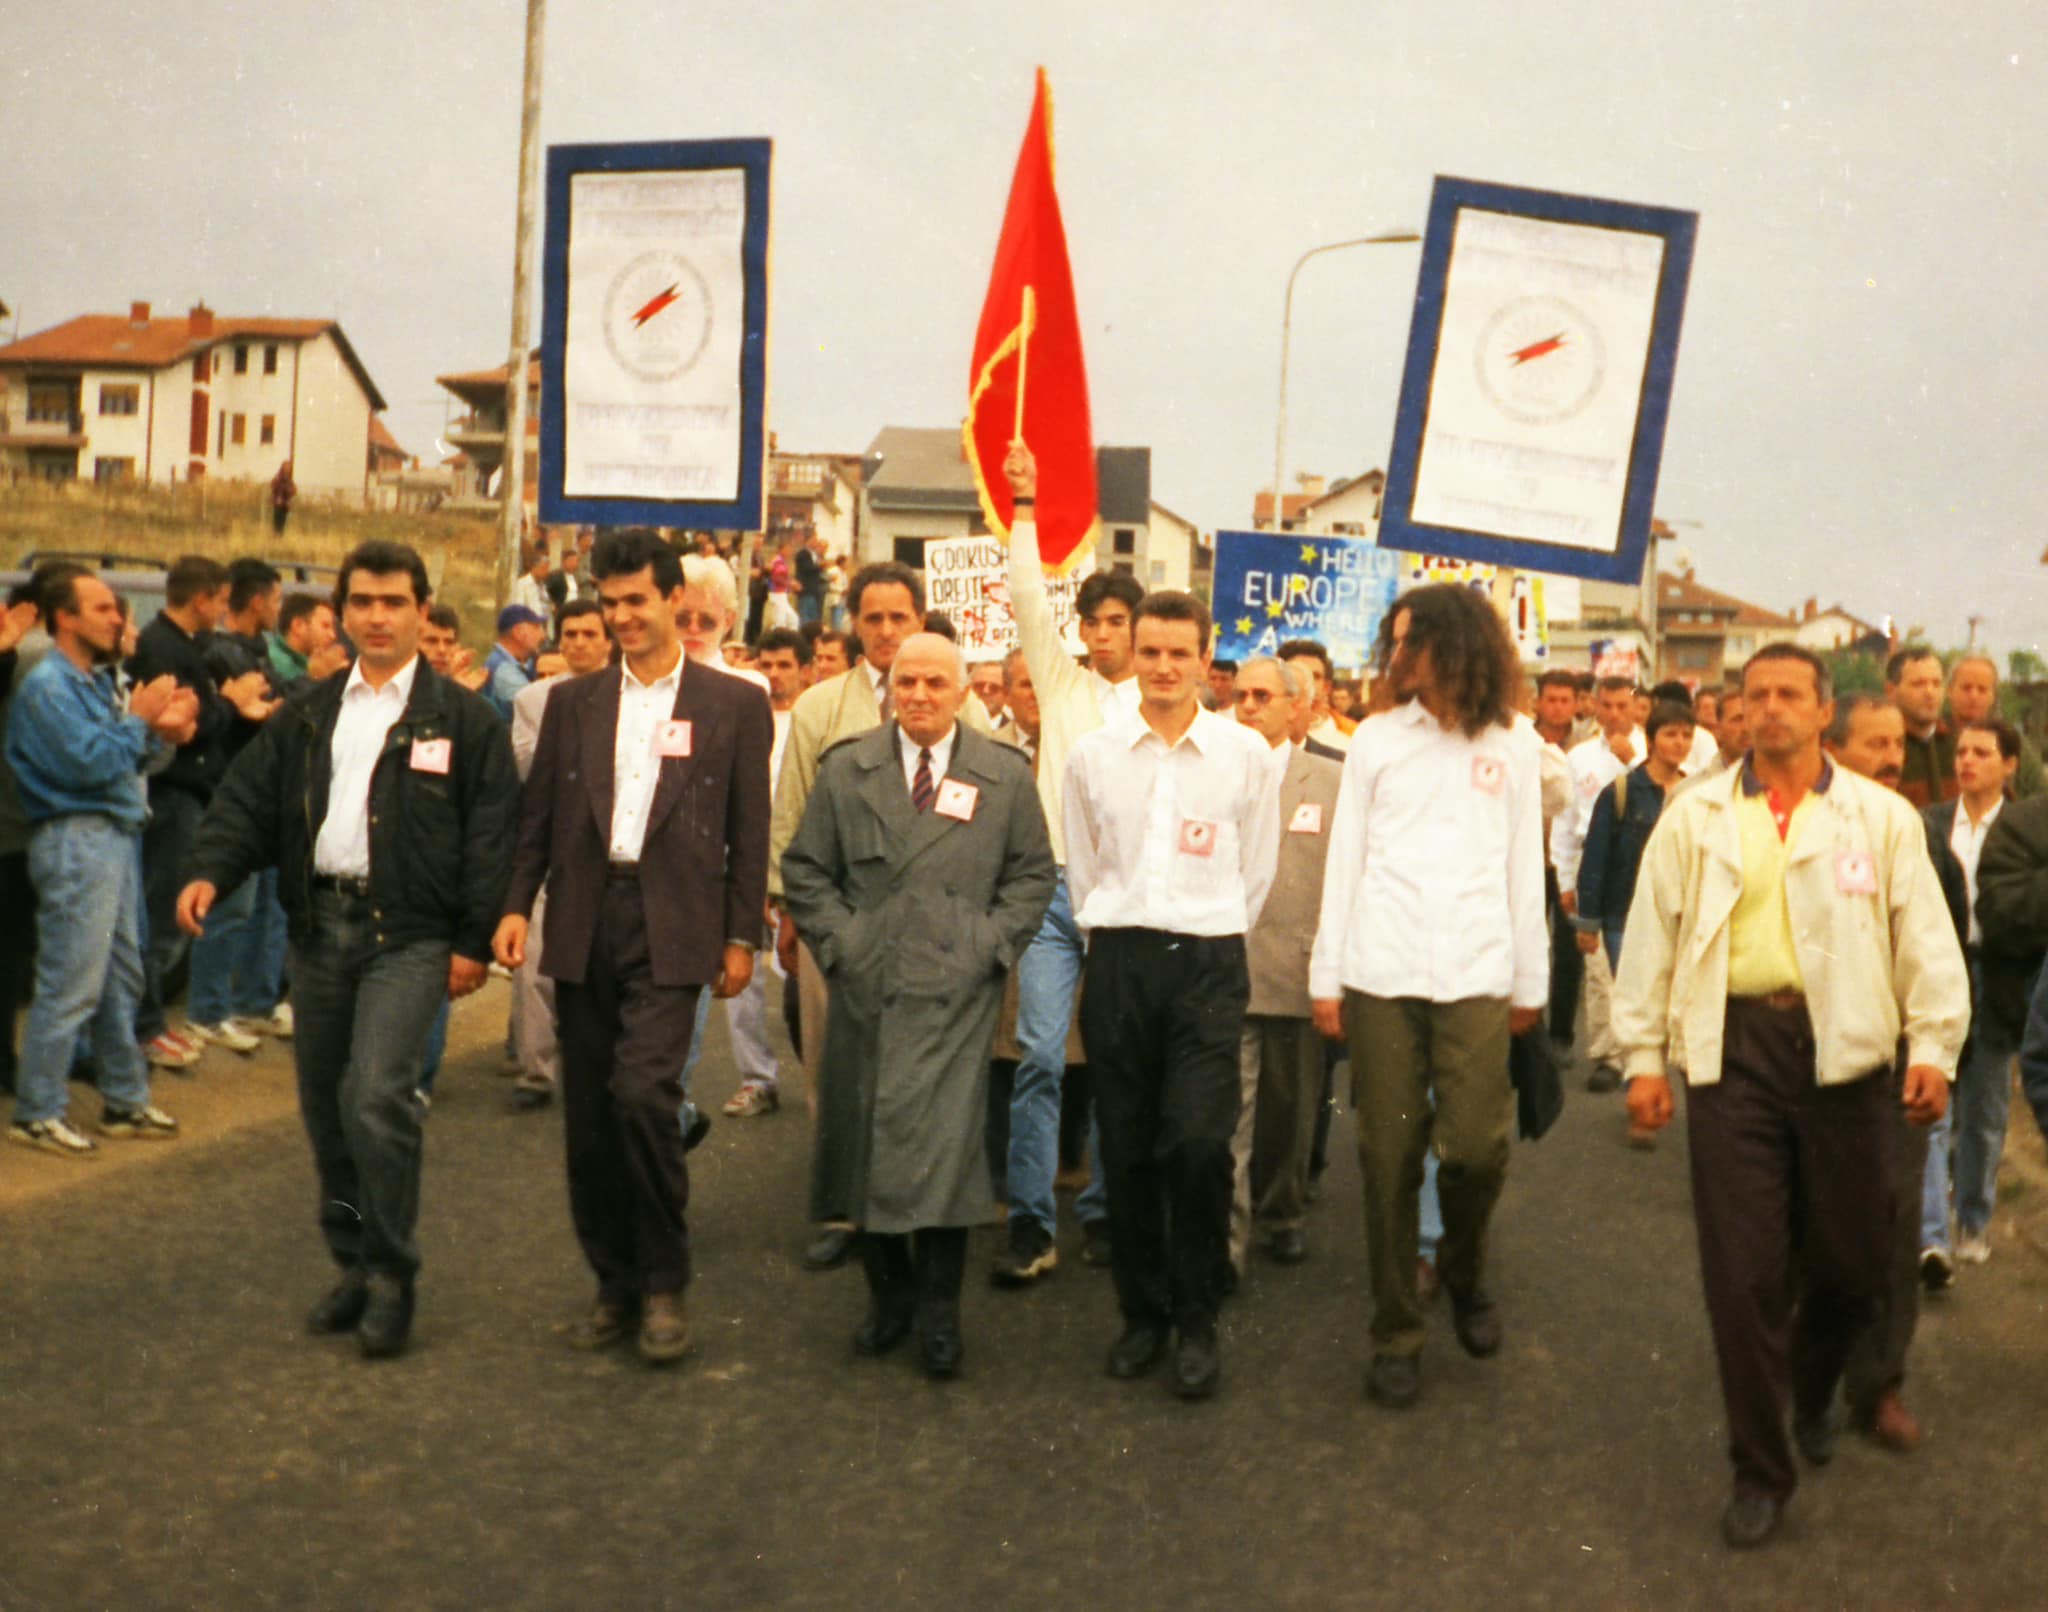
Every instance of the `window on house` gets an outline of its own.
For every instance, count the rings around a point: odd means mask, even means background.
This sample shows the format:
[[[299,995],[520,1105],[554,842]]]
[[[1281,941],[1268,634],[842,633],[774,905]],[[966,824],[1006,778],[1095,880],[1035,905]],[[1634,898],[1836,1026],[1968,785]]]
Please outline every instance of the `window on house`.
[[[196,382],[206,382],[210,375],[210,353],[202,352],[194,356],[193,365],[193,377]]]
[[[267,446],[273,444],[275,440],[275,415],[266,414],[260,417],[260,444]]]
[[[1166,566],[1164,561],[1152,561],[1150,565],[1150,585],[1156,588],[1164,585],[1166,577]]]
[[[277,374],[279,349],[277,344],[271,342],[264,347],[263,372],[266,376]]]
[[[232,416],[231,434],[230,439],[235,446],[245,446],[246,415],[238,413]]]
[[[72,410],[72,392],[68,383],[31,383],[28,388],[27,419],[31,422],[68,423]]]
[[[1112,568],[1114,573],[1126,576],[1134,576],[1134,569],[1131,563],[1124,561],[1119,561],[1114,563]]]
[[[115,457],[99,456],[94,461],[94,480],[96,484],[104,485],[133,479],[136,463],[133,457]]]
[[[229,417],[226,411],[222,410],[219,414],[217,436],[216,457],[224,457],[228,439]]]
[[[1114,528],[1113,539],[1113,553],[1122,556],[1130,556],[1135,554],[1135,529],[1127,527]]]
[[[135,416],[139,411],[139,384],[104,384],[100,387],[99,402],[99,411],[102,416]]]
[[[925,539],[920,537],[899,537],[893,540],[893,558],[898,562],[914,569],[922,569],[924,562]]]
[[[238,344],[235,349],[235,373],[240,374],[246,374],[248,366],[249,349],[246,344]]]
[[[1676,666],[1682,670],[1701,671],[1708,669],[1712,662],[1711,647],[1703,645],[1684,644],[1676,647],[1674,659]]]

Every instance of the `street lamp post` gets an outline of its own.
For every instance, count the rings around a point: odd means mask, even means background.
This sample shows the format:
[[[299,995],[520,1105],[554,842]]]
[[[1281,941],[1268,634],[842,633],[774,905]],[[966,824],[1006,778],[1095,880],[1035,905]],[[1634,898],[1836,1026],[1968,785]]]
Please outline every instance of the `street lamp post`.
[[[1280,345],[1280,361],[1273,491],[1273,530],[1277,533],[1283,529],[1283,483],[1292,302],[1297,276],[1310,259],[1322,254],[1350,248],[1381,244],[1415,243],[1421,239],[1418,233],[1408,230],[1396,230],[1317,246],[1303,253],[1295,262],[1288,278],[1283,309],[1283,321]]]

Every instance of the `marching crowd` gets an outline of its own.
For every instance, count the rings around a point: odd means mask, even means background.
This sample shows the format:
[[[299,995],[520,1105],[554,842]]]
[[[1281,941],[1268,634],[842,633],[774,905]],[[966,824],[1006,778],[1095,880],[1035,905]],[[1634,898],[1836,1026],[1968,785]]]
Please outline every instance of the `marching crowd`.
[[[69,1081],[93,1083],[102,1138],[174,1138],[150,1074],[288,1037],[335,1279],[309,1320],[377,1357],[404,1349],[414,1316],[423,1138],[451,1002],[508,973],[515,1107],[562,1106],[573,1228],[595,1283],[568,1341],[671,1362],[689,1348],[689,1152],[711,1126],[688,1093],[715,1001],[742,1077],[723,1113],[762,1118],[784,1099],[767,1023],[773,971],[814,1114],[808,1266],[857,1261],[868,1286],[854,1352],[912,1351],[933,1378],[959,1373],[969,1227],[1003,1221],[993,1281],[1028,1288],[1058,1265],[1058,1186],[1074,1184],[1085,1260],[1110,1269],[1119,1317],[1106,1369],[1204,1399],[1222,1380],[1218,1319],[1253,1256],[1298,1262],[1327,1147],[1333,1081],[1348,1066],[1372,1293],[1364,1392],[1388,1408],[1417,1402],[1431,1299],[1441,1291],[1460,1347],[1488,1359],[1507,1333],[1488,1281],[1488,1237],[1516,1134],[1539,1136],[1558,1111],[1561,1057],[1583,1032],[1593,1093],[1627,1091],[1617,1134],[1652,1150],[1684,1091],[1698,1254],[1730,1434],[1729,1543],[1769,1538],[1805,1464],[1826,1465],[1843,1421],[1902,1452],[1921,1439],[1904,1390],[1917,1304],[1987,1258],[2012,1071],[2048,1128],[2048,808],[2040,759],[1999,714],[1996,666],[1909,647],[1891,657],[1884,696],[1835,693],[1826,662],[1790,644],[1765,647],[1721,690],[1546,670],[1530,684],[1489,597],[1459,584],[1411,589],[1383,622],[1369,701],[1354,715],[1323,647],[1303,640],[1235,666],[1215,661],[1203,603],[1100,572],[1078,589],[1081,661],[1062,646],[1030,517],[1036,467],[1021,446],[1004,466],[1019,504],[1007,575],[1019,646],[1002,662],[969,666],[912,569],[879,561],[840,581],[809,542],[770,564],[758,625],[728,560],[630,528],[534,557],[476,664],[411,547],[367,541],[343,561],[332,600],[287,593],[264,561],[178,560],[160,614],[135,635],[122,600],[88,569],[44,567],[0,616],[0,862],[9,1025],[32,977],[18,1055],[7,1038],[12,1142],[79,1159],[101,1145],[70,1119]]]

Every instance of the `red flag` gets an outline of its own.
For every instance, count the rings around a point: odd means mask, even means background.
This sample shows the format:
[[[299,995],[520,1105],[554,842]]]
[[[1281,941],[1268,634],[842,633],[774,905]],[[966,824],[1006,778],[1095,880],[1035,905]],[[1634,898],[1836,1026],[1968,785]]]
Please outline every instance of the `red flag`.
[[[1020,432],[1037,459],[1038,477],[1035,516],[1046,567],[1063,573],[1092,548],[1098,534],[1096,469],[1080,329],[1054,177],[1051,104],[1048,78],[1040,68],[1031,115],[1016,168],[973,352],[963,443],[987,520],[994,531],[1008,537],[1014,501],[1001,467],[1010,442]]]

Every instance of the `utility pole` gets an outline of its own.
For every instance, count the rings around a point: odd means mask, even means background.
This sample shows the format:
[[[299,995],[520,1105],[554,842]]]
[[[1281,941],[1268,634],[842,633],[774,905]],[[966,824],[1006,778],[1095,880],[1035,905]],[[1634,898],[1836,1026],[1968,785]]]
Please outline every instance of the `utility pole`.
[[[539,133],[545,0],[527,0],[527,10],[513,286],[505,414],[506,426],[502,481],[496,601],[508,598],[514,578],[519,574],[523,533],[524,472],[530,339],[529,318],[534,238],[538,205]]]

